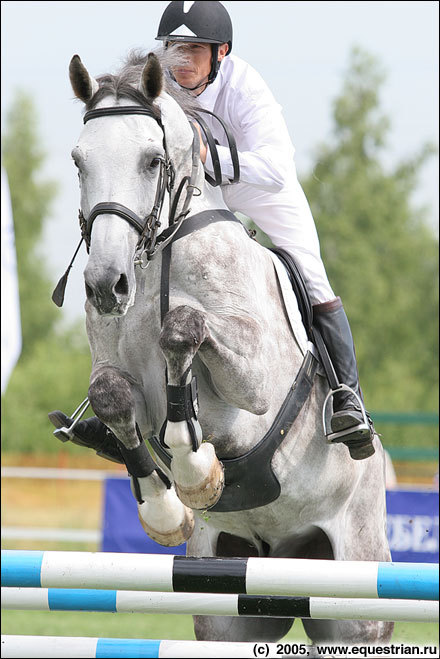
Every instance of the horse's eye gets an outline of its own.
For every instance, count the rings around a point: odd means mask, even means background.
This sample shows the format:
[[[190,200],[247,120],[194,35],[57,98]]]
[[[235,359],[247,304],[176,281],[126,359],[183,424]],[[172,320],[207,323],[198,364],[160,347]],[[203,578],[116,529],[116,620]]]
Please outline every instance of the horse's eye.
[[[152,169],[156,168],[160,165],[161,161],[161,158],[157,157],[151,161],[150,166]]]

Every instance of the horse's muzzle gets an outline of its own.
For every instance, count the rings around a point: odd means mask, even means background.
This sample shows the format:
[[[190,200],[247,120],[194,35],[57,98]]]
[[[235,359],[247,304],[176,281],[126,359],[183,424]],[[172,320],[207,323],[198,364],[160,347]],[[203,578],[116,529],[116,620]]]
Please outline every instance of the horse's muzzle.
[[[119,316],[124,315],[131,304],[132,295],[130,295],[130,288],[127,276],[123,273],[108,271],[98,279],[86,268],[84,273],[86,294],[88,300],[95,308],[100,315],[110,315]]]

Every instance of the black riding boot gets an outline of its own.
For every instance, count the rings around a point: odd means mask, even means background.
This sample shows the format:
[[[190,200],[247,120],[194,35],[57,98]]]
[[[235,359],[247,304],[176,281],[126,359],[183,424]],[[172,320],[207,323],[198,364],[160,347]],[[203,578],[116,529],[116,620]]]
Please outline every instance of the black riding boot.
[[[102,423],[97,417],[91,417],[87,419],[78,421],[72,431],[68,433],[61,429],[69,429],[73,422],[73,419],[65,415],[62,411],[56,410],[48,414],[49,419],[57,430],[53,433],[62,442],[71,441],[75,444],[94,449],[98,456],[105,458],[111,461],[123,464],[125,463],[121,453],[118,447],[116,437],[109,428]]]
[[[363,403],[362,393],[360,389],[355,350],[349,323],[340,298],[339,297],[329,302],[313,306],[313,322],[321,334],[328,352],[340,384],[345,384],[357,394]],[[372,442],[374,431],[372,420],[366,414],[368,423],[365,424],[364,414],[356,397],[348,391],[340,391],[333,395],[333,413],[330,424],[333,433],[348,432],[335,441],[343,441],[348,447],[352,458],[358,460],[367,458],[375,452]],[[353,427],[353,433],[348,431]]]

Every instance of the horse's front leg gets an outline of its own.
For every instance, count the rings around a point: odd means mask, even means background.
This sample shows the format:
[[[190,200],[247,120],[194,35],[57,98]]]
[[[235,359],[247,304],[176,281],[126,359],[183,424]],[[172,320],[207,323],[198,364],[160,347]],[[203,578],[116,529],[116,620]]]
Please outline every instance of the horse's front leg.
[[[105,367],[92,374],[89,390],[89,400],[96,414],[106,426],[110,428],[116,437],[118,445],[131,478],[131,489],[137,501],[139,519],[146,533],[158,543],[167,546],[175,546],[183,543],[191,536],[194,526],[193,513],[179,500],[174,489],[166,477],[159,469],[151,456],[136,424],[135,405],[131,385],[123,375],[115,368]]]
[[[202,443],[202,433],[197,417],[197,395],[195,389],[195,381],[192,376],[191,367],[194,356],[207,336],[207,329],[203,313],[188,306],[180,306],[166,313],[161,333],[160,346],[167,362],[167,420],[163,440],[165,445],[172,453],[171,469],[178,495],[182,502],[191,508],[198,509],[205,509],[213,506],[221,496],[224,484],[223,468],[216,456],[212,443]]]

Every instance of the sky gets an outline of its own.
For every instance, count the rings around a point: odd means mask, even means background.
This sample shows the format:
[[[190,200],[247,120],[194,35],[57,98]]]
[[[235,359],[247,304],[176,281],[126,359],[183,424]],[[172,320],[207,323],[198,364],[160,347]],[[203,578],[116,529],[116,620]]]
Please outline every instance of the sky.
[[[341,91],[352,48],[358,46],[377,58],[386,76],[381,92],[380,109],[392,122],[383,163],[388,167],[417,153],[426,141],[438,143],[438,44],[438,2],[360,1],[251,2],[235,0],[224,4],[229,12],[234,26],[233,52],[250,63],[264,78],[281,105],[296,151],[296,164],[300,180],[310,171],[318,144],[332,139],[332,103]],[[70,58],[78,53],[92,76],[116,71],[131,48],[151,49],[157,46],[155,39],[159,20],[168,2],[118,0],[104,2],[74,1],[2,1],[1,6],[2,95],[1,124],[3,133],[7,114],[17,90],[25,90],[34,100],[39,138],[47,157],[41,177],[59,182],[59,192],[47,221],[41,252],[44,256],[53,287],[64,272],[79,240],[77,217],[79,195],[76,172],[69,155],[82,128],[82,104],[74,99],[68,76]],[[83,249],[71,271],[63,309],[67,321],[84,317],[84,287],[82,273],[87,259]],[[423,169],[414,202],[431,206],[429,220],[436,228],[438,213],[438,158],[434,157]]]

